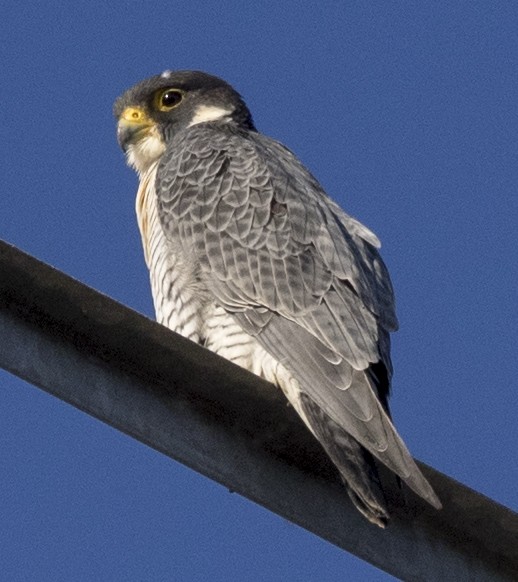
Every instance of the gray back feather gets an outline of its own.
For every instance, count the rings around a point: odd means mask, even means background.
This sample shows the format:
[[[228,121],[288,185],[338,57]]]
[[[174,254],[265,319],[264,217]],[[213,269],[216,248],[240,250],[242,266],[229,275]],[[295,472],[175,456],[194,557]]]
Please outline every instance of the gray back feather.
[[[232,124],[213,123],[194,126],[177,135],[162,158],[157,174],[157,189],[159,209],[166,236],[200,267],[214,300],[231,314],[247,332],[254,336],[269,353],[291,371],[305,393],[335,421],[425,498],[434,499],[433,492],[418,470],[376,395],[377,388],[385,404],[391,373],[388,332],[397,328],[392,287],[388,273],[378,252],[379,242],[373,233],[345,213],[327,196],[314,178],[285,146],[257,133],[241,130]],[[385,386],[377,386],[367,371],[370,365],[381,361],[387,371]]]

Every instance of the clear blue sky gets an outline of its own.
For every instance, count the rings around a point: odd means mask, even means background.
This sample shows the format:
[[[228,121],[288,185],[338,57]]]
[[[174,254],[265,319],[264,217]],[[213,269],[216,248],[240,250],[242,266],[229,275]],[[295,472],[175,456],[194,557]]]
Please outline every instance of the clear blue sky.
[[[245,97],[260,129],[293,149],[343,207],[379,234],[396,289],[401,329],[394,337],[395,382],[392,406],[397,426],[416,457],[515,510],[518,506],[517,304],[518,258],[518,121],[518,3],[511,1],[402,2],[398,1],[274,2],[54,2],[26,3],[9,0],[3,5],[0,26],[2,69],[0,91],[2,114],[0,237],[152,318],[153,311],[134,213],[136,177],[126,166],[116,143],[111,103],[122,91],[143,78],[169,68],[198,68],[227,78]],[[8,581],[179,581],[310,582],[390,580],[385,574],[23,382],[0,373],[0,572]]]

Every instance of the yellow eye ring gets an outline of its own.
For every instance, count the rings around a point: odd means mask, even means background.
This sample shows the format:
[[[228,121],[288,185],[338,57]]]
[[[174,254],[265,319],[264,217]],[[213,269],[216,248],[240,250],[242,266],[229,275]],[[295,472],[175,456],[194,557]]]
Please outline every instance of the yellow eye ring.
[[[178,89],[174,88],[168,88],[159,92],[158,92],[155,98],[155,103],[158,110],[165,112],[169,111],[173,109],[179,105],[182,101],[184,97],[184,92]]]

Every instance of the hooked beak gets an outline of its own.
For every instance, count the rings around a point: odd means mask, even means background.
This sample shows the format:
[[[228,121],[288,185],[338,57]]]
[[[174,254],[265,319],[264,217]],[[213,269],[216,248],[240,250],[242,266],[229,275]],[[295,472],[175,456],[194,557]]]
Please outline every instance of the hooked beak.
[[[122,113],[119,118],[117,130],[117,138],[120,146],[125,153],[130,145],[134,144],[146,136],[155,125],[153,121],[148,116],[145,111],[137,107],[127,107]]]

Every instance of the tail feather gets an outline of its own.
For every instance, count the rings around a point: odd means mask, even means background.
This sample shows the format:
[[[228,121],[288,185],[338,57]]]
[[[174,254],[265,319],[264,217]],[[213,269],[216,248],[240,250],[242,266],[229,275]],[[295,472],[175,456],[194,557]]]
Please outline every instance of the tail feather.
[[[333,420],[305,394],[300,393],[301,406],[311,429],[338,470],[348,492],[349,496],[356,507],[370,522],[380,527],[384,528],[389,519],[389,514],[376,467],[370,453]]]

